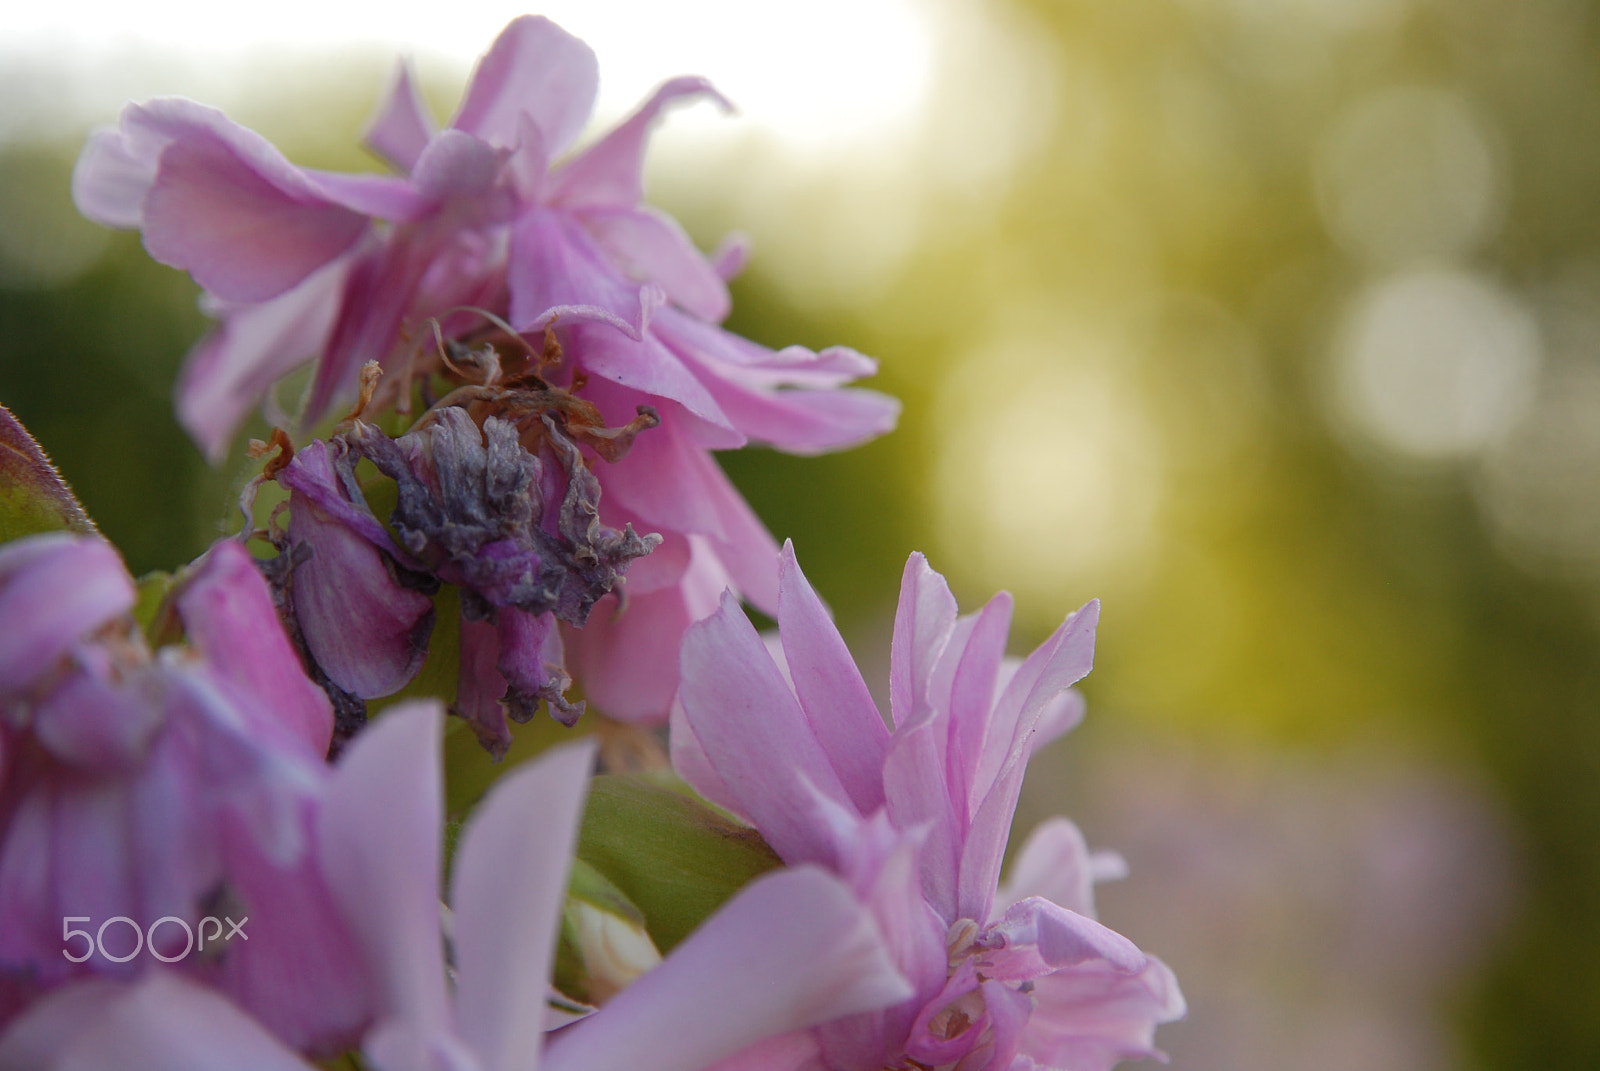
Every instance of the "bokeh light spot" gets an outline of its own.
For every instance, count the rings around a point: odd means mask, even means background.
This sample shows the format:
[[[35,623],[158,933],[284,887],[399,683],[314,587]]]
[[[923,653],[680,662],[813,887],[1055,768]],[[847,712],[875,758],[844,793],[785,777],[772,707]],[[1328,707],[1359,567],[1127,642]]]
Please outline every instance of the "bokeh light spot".
[[[1473,454],[1503,434],[1521,415],[1532,396],[1541,359],[1540,340],[1534,320],[1520,301],[1486,278],[1453,269],[1425,269],[1385,279],[1355,299],[1336,342],[1335,401],[1341,417],[1366,438],[1401,455],[1423,460],[1441,460]]]

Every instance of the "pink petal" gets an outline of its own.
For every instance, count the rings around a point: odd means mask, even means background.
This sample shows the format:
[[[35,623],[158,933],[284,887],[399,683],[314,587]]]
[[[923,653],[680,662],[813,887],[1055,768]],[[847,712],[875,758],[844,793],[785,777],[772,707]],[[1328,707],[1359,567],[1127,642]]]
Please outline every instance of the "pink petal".
[[[606,715],[625,721],[648,724],[664,722],[677,692],[679,677],[679,649],[689,625],[713,612],[730,581],[717,558],[704,544],[691,538],[690,562],[680,581],[674,586],[638,595],[629,594],[625,606],[619,612],[617,596],[611,595],[600,601],[583,629],[564,630],[568,665],[583,683],[585,693]]]
[[[112,670],[79,670],[54,689],[33,710],[33,730],[39,742],[57,758],[85,770],[107,773],[136,767],[150,741],[164,721],[163,710],[146,695],[115,680]],[[80,660],[104,657],[103,649],[91,647],[79,651]]]
[[[451,198],[467,199],[483,197],[495,183],[509,155],[509,149],[498,148],[479,138],[460,130],[446,129],[433,137],[416,162],[411,178],[417,190],[430,200],[439,201]]]
[[[713,100],[726,111],[733,111],[732,105],[703,78],[690,76],[674,78],[663,84],[627,119],[552,175],[549,195],[551,202],[569,208],[600,205],[635,206],[642,200],[642,172],[643,154],[649,133],[665,107],[684,98],[703,97]]]
[[[92,983],[63,990],[31,1009],[0,1044],[0,1068],[61,1071],[213,1071],[220,1066],[247,1071],[313,1071],[309,1065],[226,999],[165,970],[153,970],[137,985],[121,987]]]
[[[642,338],[654,301],[639,282],[629,280],[606,260],[600,249],[571,215],[537,207],[525,213],[513,227],[506,283],[510,292],[510,322],[520,330],[532,330],[558,318],[564,320],[577,316],[601,320],[634,339]]]
[[[894,628],[891,657],[891,700],[892,716],[896,727],[906,723],[928,704],[926,683],[957,616],[957,605],[943,577],[932,570],[921,552],[913,552],[905,566]]]
[[[751,884],[677,948],[663,964],[634,982],[601,1010],[551,1039],[545,1058],[548,1071],[612,1071],[648,1067],[656,1071],[697,1071],[767,1038],[906,1000],[912,989],[894,967],[869,916],[844,885],[822,871],[810,867],[776,872]]]
[[[463,616],[460,620],[460,657],[456,697],[451,711],[467,722],[485,748],[497,762],[502,757],[513,741],[502,702],[507,683],[497,667],[500,657],[499,633],[494,625],[485,621],[472,621]]]
[[[205,289],[227,300],[262,301],[285,292],[354,244],[368,229],[367,217],[331,201],[315,183],[262,137],[228,120],[220,111],[182,100],[168,99],[129,107],[123,114],[123,126],[145,127],[168,140],[143,206],[141,222],[148,251],[160,262],[188,270]]]
[[[123,229],[136,229],[142,221],[145,199],[154,180],[161,143],[130,136],[133,132],[107,126],[91,133],[75,165],[71,183],[73,201],[80,212],[93,221]]]
[[[391,361],[402,322],[414,320],[427,311],[417,307],[418,286],[438,255],[438,239],[419,235],[416,229],[401,229],[391,233],[383,243],[370,246],[352,261],[344,280],[334,325],[320,348],[321,356],[299,421],[306,426],[319,420],[336,398],[354,396],[359,370],[367,360]]]
[[[1095,630],[1099,616],[1099,600],[1092,601],[1071,614],[1043,644],[1031,654],[1011,678],[995,704],[988,734],[996,743],[986,749],[972,784],[973,799],[986,792],[1009,752],[999,741],[1013,741],[1019,731],[1032,732],[1059,696],[1089,672],[1092,666]]]
[[[854,447],[895,429],[901,406],[897,399],[869,390],[746,389],[729,374],[712,372],[703,377],[706,387],[731,424],[754,440],[791,454],[807,456]]]
[[[984,1063],[975,1066],[974,1071],[1006,1071],[1013,1067],[1013,1062],[1025,1037],[1033,1009],[1033,1002],[1028,995],[994,980],[987,980],[981,987],[990,1024],[990,1036],[987,1042],[988,1050],[983,1056]]]
[[[503,698],[510,708],[508,712],[515,720],[526,721],[532,715],[535,703],[542,698],[549,716],[570,727],[584,711],[584,702],[568,703],[563,695],[572,682],[564,669],[563,647],[557,622],[551,613],[532,615],[511,606],[498,609],[499,655],[495,666],[508,686]]]
[[[877,362],[847,347],[831,347],[815,352],[797,344],[776,351],[668,308],[662,312],[661,329],[673,336],[673,345],[693,350],[708,364],[727,371],[739,371],[742,382],[769,387],[785,386],[815,389],[831,389],[877,372]]]
[[[230,311],[218,326],[189,352],[175,389],[178,418],[214,466],[224,459],[232,432],[279,378],[317,356],[328,338],[338,311],[342,286],[350,265],[350,258],[340,258],[308,276],[299,285],[273,299]]]
[[[550,153],[555,156],[571,145],[587,121],[598,89],[598,63],[590,47],[543,17],[521,16],[510,23],[478,63],[460,109],[450,126],[473,134],[498,146],[511,147],[516,141],[519,115],[530,116],[543,134]]]
[[[973,780],[987,748],[997,747],[1003,752],[1009,750],[1012,727],[1008,726],[1003,738],[996,740],[988,732],[997,678],[1004,655],[1012,611],[1012,601],[1009,593],[1001,592],[992,598],[977,615],[964,644],[959,650],[948,646],[944,658],[957,658],[948,700],[950,742],[947,760],[952,794],[965,817],[973,813],[981,797],[971,795]]]
[[[1120,1060],[1162,1056],[1152,1043],[1156,1025],[1182,1018],[1187,1007],[1171,970],[1153,957],[1146,968],[1136,975],[1119,974],[1108,966],[1061,971],[1037,980],[1034,992],[1035,1007],[1022,1051],[1044,1066],[1081,1068],[1085,1071],[1107,1071]]]
[[[702,382],[691,373],[676,356],[649,333],[638,339],[630,338],[606,323],[584,323],[569,328],[567,350],[584,371],[656,399],[670,399],[677,402],[699,419],[727,433],[708,445],[718,448],[736,448],[745,444],[744,436],[736,432]]]
[[[223,541],[213,546],[177,596],[176,607],[190,643],[217,677],[233,683],[256,698],[305,750],[307,757],[319,760],[326,755],[333,728],[333,713],[326,694],[305,675],[298,657],[281,627],[268,588],[250,555],[235,541]]]
[[[411,62],[407,59],[401,59],[377,112],[369,123],[362,137],[362,143],[371,151],[404,172],[410,171],[435,131],[435,123],[416,86]]]
[[[815,1037],[811,1031],[797,1031],[769,1038],[720,1061],[704,1071],[829,1071],[829,1065],[824,1062]]]
[[[882,1064],[902,1045],[921,1008],[938,994],[947,981],[948,965],[946,942],[948,924],[936,915],[922,895],[917,858],[920,838],[891,831],[891,847],[863,888],[856,871],[862,852],[853,852],[846,875],[875,918],[894,962],[915,988],[914,998],[881,1010],[835,1020],[815,1030],[833,1067],[869,1067]],[[888,823],[881,812],[861,827]]]
[[[729,282],[741,274],[751,253],[751,243],[747,234],[736,231],[726,234],[710,257],[714,269],[725,282]]]
[[[451,900],[456,926],[453,944],[458,978],[456,1005],[460,1034],[479,1056],[485,1071],[536,1071],[544,1023],[527,1012],[545,1002],[572,852],[595,752],[591,741],[553,751],[498,782],[463,831],[455,861]]]
[[[793,686],[811,729],[858,812],[869,815],[884,804],[882,769],[890,735],[851,655],[821,601],[799,568],[791,542],[785,542],[781,556],[779,617],[781,641]]]
[[[0,630],[0,695],[20,696],[85,637],[131,610],[136,597],[133,583],[115,549],[103,539],[59,533],[29,536],[0,547],[0,620],[28,625]]]
[[[982,921],[989,916],[998,882],[1004,852],[1015,813],[1027,762],[1033,750],[1031,740],[1025,737],[1013,745],[1008,757],[986,792],[970,810],[971,820],[961,843],[957,884],[959,916]]]
[[[812,816],[812,790],[846,806],[849,798],[788,687],[738,603],[726,594],[717,613],[690,628],[682,646],[679,700],[714,769],[767,840],[786,862],[832,861],[829,839]]]
[[[985,933],[985,943],[993,943],[996,950],[986,955],[984,972],[990,976],[1011,980],[1038,977],[1049,972],[1077,968],[1086,964],[1104,963],[1120,974],[1131,975],[1143,971],[1151,960],[1129,940],[1094,920],[1037,897],[1027,898],[1009,907],[1002,919]]]
[[[647,207],[604,208],[587,209],[581,213],[582,222],[628,276],[660,284],[672,302],[705,321],[719,322],[726,318],[732,305],[726,285],[675,219]]]
[[[331,894],[365,955],[375,984],[380,1014],[412,1024],[426,1035],[449,1033],[450,1014],[446,999],[439,919],[440,835],[442,812],[439,707],[433,702],[413,702],[394,706],[353,741],[330,780],[317,818],[318,857]]]
[[[406,685],[423,665],[435,615],[431,599],[398,583],[392,566],[366,536],[323,511],[305,494],[291,494],[289,537],[292,547],[307,546],[311,555],[294,567],[291,589],[295,615],[311,658],[341,690],[366,700],[391,695]],[[331,481],[332,473],[320,441],[298,455],[293,466],[317,464]]]
[[[891,740],[885,761],[883,776],[888,814],[897,829],[907,830],[926,826],[926,839],[921,850],[922,887],[928,902],[947,923],[957,920],[957,883],[962,821],[950,796],[945,770],[943,743],[944,724],[931,708],[924,708],[918,719],[898,727]]]
[[[703,799],[720,807],[751,825],[749,817],[741,812],[739,802],[730,789],[724,784],[683,712],[682,705],[674,702],[669,721],[669,749],[673,769]]]
[[[1094,870],[1086,843],[1077,826],[1065,817],[1054,817],[1037,826],[1024,843],[1013,864],[1008,882],[997,894],[997,902],[1007,904],[1029,897],[1039,897],[1091,919],[1095,916],[1093,892]]]
[[[297,1049],[322,1051],[349,1046],[373,1014],[373,996],[362,957],[322,879],[315,852],[305,852],[294,866],[281,867],[258,851],[254,839],[238,829],[223,838],[224,865],[231,889],[242,907],[231,916],[248,915],[247,941],[235,938],[224,943],[218,986],[281,1040]]]

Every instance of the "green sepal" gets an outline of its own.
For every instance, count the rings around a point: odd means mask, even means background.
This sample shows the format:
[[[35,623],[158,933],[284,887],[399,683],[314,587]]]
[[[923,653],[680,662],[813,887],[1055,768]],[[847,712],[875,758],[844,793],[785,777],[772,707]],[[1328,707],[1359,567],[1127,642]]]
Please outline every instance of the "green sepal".
[[[637,774],[601,775],[593,779],[579,838],[578,859],[598,871],[643,913],[646,929],[664,955],[750,881],[783,863],[756,831],[738,824],[709,807]]]
[[[97,529],[66,483],[30,434],[4,406],[0,406],[0,544],[31,535],[59,531],[95,534]]]
[[[169,597],[178,586],[178,578],[173,574],[155,570],[139,578],[136,583],[137,599],[132,611],[134,617],[150,646],[156,648],[180,642],[183,637],[182,625]]]

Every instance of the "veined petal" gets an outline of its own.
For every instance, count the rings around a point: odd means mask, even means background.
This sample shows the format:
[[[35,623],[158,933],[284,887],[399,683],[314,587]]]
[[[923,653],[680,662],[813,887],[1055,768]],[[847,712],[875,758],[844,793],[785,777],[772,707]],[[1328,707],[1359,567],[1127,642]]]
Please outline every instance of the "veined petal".
[[[549,194],[551,203],[570,208],[599,205],[635,206],[642,198],[642,166],[644,150],[650,131],[665,107],[685,98],[696,97],[711,99],[730,113],[734,108],[706,79],[695,76],[673,78],[663,84],[628,118],[553,174]]]
[[[679,703],[673,703],[669,720],[669,751],[674,772],[692,787],[701,798],[720,807],[749,824],[751,819],[740,810],[740,802],[723,782],[696,736]]]
[[[436,125],[416,86],[412,63],[403,57],[396,65],[395,73],[378,109],[362,136],[362,145],[403,172],[409,172],[432,136]]]
[[[603,320],[633,339],[642,338],[653,306],[646,288],[607,263],[599,248],[571,215],[544,208],[536,208],[524,213],[514,226],[507,272],[511,323],[520,330],[529,330],[549,322],[551,309],[594,309]]]
[[[947,760],[952,796],[961,807],[961,818],[966,819],[974,812],[979,801],[971,795],[972,785],[986,748],[995,746],[1008,751],[1011,741],[1010,726],[1003,739],[995,740],[988,733],[997,679],[1004,656],[1012,612],[1012,599],[1008,592],[999,592],[979,611],[961,649],[947,647],[945,658],[957,658],[949,692],[949,748]]]
[[[122,126],[140,128],[152,138],[165,140],[151,186],[143,201],[141,219],[146,247],[158,261],[189,271],[206,290],[230,301],[262,301],[285,292],[354,244],[368,230],[368,217],[334,202],[315,182],[259,135],[228,120],[219,110],[169,97],[124,110]]]
[[[657,1071],[696,1071],[765,1039],[845,1016],[895,1004],[912,996],[911,987],[895,968],[868,913],[842,883],[817,868],[806,867],[776,872],[751,884],[677,948],[661,965],[640,978],[595,1014],[552,1038],[544,1059],[548,1071],[626,1071],[645,1066]]]
[[[518,116],[529,115],[543,133],[550,153],[556,156],[570,146],[587,122],[598,88],[598,62],[591,48],[542,16],[522,16],[510,22],[476,66],[460,109],[449,126],[474,134],[495,145],[509,148],[516,143]]]
[[[781,557],[779,609],[780,635],[790,677],[811,729],[859,814],[867,815],[884,805],[883,764],[890,735],[851,655],[821,601],[799,567],[791,542],[785,541]]]
[[[957,803],[951,797],[945,771],[943,743],[944,725],[931,708],[924,708],[917,720],[898,726],[891,740],[884,765],[884,784],[888,813],[896,828],[904,830],[926,827],[926,838],[921,851],[922,888],[929,904],[948,923],[957,919],[957,890],[963,823],[956,813]]]
[[[715,770],[766,839],[787,863],[831,862],[832,847],[826,834],[810,816],[812,787],[837,803],[848,805],[849,798],[783,678],[736,600],[725,594],[718,612],[689,629],[682,648],[679,698],[687,718]]]
[[[933,570],[919,551],[909,557],[904,571],[894,627],[891,656],[891,704],[893,721],[898,728],[927,706],[926,684],[957,616],[957,604],[944,578]]]
[[[333,898],[366,958],[375,981],[379,1015],[407,1023],[426,1036],[449,1033],[451,1018],[444,987],[444,965],[439,926],[440,839],[442,811],[439,708],[435,703],[414,702],[392,708],[353,741],[330,780],[317,818],[318,858]]]
[[[457,972],[456,1009],[461,1037],[476,1051],[485,1071],[537,1071],[545,1023],[530,1011],[545,1002],[570,861],[595,753],[592,741],[556,750],[498,782],[462,833],[454,868],[451,899],[456,926],[453,942]]]
[[[996,702],[988,733],[994,744],[986,746],[971,788],[974,799],[985,792],[1010,752],[1008,746],[1024,728],[1031,733],[1054,700],[1089,672],[1093,661],[1094,637],[1099,615],[1099,600],[1091,600],[1062,623],[1046,642],[1033,652],[1011,678]]]
[[[732,305],[726,285],[675,219],[647,207],[614,208],[607,205],[580,212],[585,226],[629,277],[659,283],[671,301],[702,320],[718,323],[725,319]]]

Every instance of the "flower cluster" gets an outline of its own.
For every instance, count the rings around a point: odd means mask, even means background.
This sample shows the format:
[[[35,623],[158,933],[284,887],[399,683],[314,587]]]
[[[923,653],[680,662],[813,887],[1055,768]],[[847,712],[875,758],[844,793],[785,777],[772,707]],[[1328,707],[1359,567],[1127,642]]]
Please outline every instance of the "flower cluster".
[[[1004,883],[1000,866],[1029,757],[1081,719],[1098,606],[1084,606],[1024,661],[1006,659],[1009,595],[963,617],[942,578],[914,554],[902,579],[886,720],[806,577],[724,478],[709,452],[758,441],[799,454],[846,447],[890,429],[896,403],[848,384],[875,366],[851,349],[771,351],[721,330],[737,248],[704,258],[674,221],[641,203],[645,136],[669,103],[720,96],[700,78],[670,80],[618,127],[574,153],[597,89],[594,54],[545,18],[511,23],[479,63],[456,117],[437,130],[403,65],[366,138],[394,175],[341,175],[301,168],[217,111],[177,99],[132,106],[83,150],[73,192],[92,219],[140,230],[153,257],[191,272],[218,323],[191,355],[176,392],[179,419],[214,458],[257,402],[278,425],[242,498],[247,527],[174,575],[134,580],[20,425],[0,408],[0,1065],[0,1069],[245,1067],[294,1071],[355,1050],[373,1071],[657,1068],[666,1071],[1083,1071],[1157,1053],[1153,1031],[1185,1010],[1171,971],[1094,918],[1092,883],[1122,870],[1061,818],[1034,831]],[[498,760],[541,704],[575,737],[497,775],[483,798],[448,803],[442,743],[461,724]],[[624,734],[662,748],[655,769],[621,772],[595,743]],[[310,386],[295,420],[278,411],[273,385],[310,362]],[[778,637],[764,642],[739,607],[742,598],[778,617]],[[254,506],[269,484],[280,502],[261,520]]]

